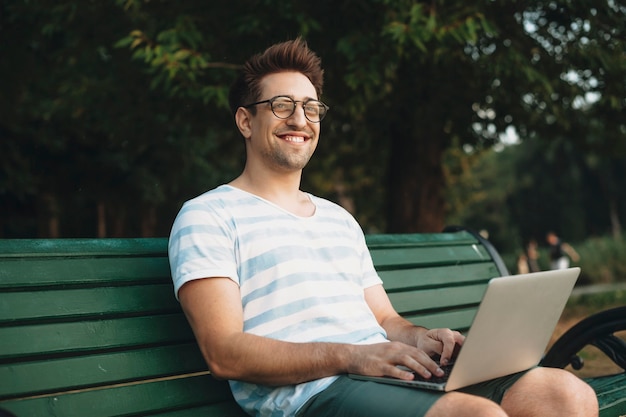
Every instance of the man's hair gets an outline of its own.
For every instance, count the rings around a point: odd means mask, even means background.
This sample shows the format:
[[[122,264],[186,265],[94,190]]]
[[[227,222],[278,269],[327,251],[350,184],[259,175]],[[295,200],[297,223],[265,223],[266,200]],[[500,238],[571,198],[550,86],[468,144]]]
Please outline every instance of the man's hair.
[[[312,51],[308,47],[305,41],[298,37],[296,39],[272,45],[263,52],[252,56],[244,65],[240,74],[231,87],[229,95],[229,103],[233,117],[239,107],[260,100],[261,90],[260,83],[263,77],[271,74],[290,71],[299,72],[306,76],[314,86],[319,99],[321,98],[323,83],[323,70],[321,66],[321,59]],[[256,110],[251,108],[252,113]]]

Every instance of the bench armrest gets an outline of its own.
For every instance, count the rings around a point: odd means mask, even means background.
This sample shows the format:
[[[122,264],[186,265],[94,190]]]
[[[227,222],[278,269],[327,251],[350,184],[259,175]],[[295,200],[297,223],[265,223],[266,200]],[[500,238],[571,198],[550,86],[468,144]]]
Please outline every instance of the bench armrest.
[[[584,346],[593,345],[599,349],[616,364],[626,371],[626,342],[614,335],[615,332],[626,330],[626,305],[596,313],[586,318],[571,328],[560,337],[545,355],[541,363],[542,366],[559,368],[563,368],[571,364],[574,369],[579,369],[583,367],[583,361],[577,354]]]

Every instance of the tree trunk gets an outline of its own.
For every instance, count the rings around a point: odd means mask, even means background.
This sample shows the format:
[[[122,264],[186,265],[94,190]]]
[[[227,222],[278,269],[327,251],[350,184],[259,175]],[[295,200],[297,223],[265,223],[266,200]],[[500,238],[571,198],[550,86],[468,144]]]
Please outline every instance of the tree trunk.
[[[387,129],[385,133],[391,142],[391,148],[387,179],[387,228],[389,233],[416,233],[441,232],[445,224],[445,200],[444,196],[445,180],[442,164],[443,152],[448,141],[443,128],[446,116],[433,109],[432,102],[438,100],[437,91],[427,80],[431,77],[417,79],[415,75],[417,70],[415,62],[405,62],[398,71],[398,77],[403,87],[394,92],[395,98],[391,101],[397,104],[385,114]],[[438,68],[430,68],[431,73],[437,73]],[[418,137],[415,132],[428,132]]]
[[[39,226],[40,230],[39,235],[43,237],[52,238],[60,238],[60,232],[59,205],[56,196],[51,193],[45,193],[42,197],[40,206],[42,210],[40,211],[39,218],[40,216]]]
[[[121,204],[115,204],[113,211],[112,224],[113,225],[112,230],[111,237],[125,237],[126,215],[126,208]]]
[[[614,197],[610,197],[610,204],[609,202],[610,214],[611,226],[612,234],[615,239],[621,239],[621,229],[622,229],[617,208],[617,204]]]
[[[397,134],[393,136],[388,179],[388,211],[387,227],[389,233],[416,233],[439,232],[443,229],[445,222],[444,206],[445,202],[443,195],[445,184],[444,174],[442,168],[442,151],[439,146],[439,141],[431,137],[427,138],[412,138],[406,135]]]
[[[99,201],[97,205],[97,238],[103,238],[107,237],[107,233],[106,210],[106,206],[103,201]]]
[[[155,205],[145,205],[143,212],[143,215],[141,219],[141,237],[153,237],[156,235],[157,217],[157,213]]]

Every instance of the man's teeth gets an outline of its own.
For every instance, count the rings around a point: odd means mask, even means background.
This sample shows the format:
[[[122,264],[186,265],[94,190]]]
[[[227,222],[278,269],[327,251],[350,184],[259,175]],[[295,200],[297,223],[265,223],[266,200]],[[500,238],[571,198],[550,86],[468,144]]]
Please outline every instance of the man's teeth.
[[[304,137],[298,136],[284,136],[283,139],[290,142],[301,143],[305,141]]]

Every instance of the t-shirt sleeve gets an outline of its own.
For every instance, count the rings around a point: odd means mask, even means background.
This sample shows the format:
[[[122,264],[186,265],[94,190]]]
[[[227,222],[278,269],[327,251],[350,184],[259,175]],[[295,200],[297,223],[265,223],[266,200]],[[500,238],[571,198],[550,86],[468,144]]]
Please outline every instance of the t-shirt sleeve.
[[[219,209],[209,209],[204,203],[191,201],[183,205],[174,222],[170,236],[168,248],[169,259],[175,295],[178,299],[178,292],[183,285],[192,280],[215,277],[227,277],[239,284],[238,280],[234,244],[234,234],[227,221],[218,213]]]

